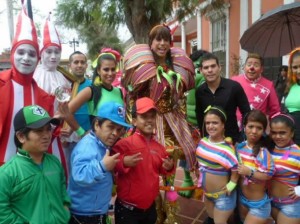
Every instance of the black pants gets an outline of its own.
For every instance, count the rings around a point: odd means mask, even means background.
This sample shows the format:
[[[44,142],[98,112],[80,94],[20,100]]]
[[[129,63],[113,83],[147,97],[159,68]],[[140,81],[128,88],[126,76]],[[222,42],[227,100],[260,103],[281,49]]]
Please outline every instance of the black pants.
[[[107,215],[100,215],[86,216],[82,216],[71,214],[71,218],[69,222],[69,224],[106,224],[106,221]]]
[[[115,224],[155,224],[157,217],[156,209],[155,206],[155,202],[147,209],[144,210],[130,206],[128,206],[120,201],[119,199],[116,199],[115,206]]]

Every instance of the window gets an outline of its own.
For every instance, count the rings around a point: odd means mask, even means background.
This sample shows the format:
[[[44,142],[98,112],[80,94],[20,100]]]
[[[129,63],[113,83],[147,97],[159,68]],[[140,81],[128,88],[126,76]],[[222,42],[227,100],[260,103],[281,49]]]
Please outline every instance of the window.
[[[212,47],[213,51],[225,51],[226,47],[226,17],[225,19],[224,17],[212,22]]]
[[[219,62],[221,67],[222,76],[225,77],[226,77],[226,29],[226,17],[222,16],[221,17],[217,17],[217,19],[212,19],[211,21],[212,35],[212,43],[211,41],[212,52],[219,58]]]

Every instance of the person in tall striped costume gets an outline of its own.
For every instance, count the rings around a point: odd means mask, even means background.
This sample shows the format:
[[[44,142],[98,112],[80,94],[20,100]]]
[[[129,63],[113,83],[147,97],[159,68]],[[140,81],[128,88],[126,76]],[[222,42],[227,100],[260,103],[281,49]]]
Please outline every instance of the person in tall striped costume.
[[[238,160],[236,156],[235,149],[229,139],[224,137],[225,130],[224,129],[227,116],[222,108],[215,106],[210,106],[205,110],[204,119],[204,126],[208,134],[208,136],[202,138],[200,141],[196,150],[196,155],[199,165],[199,176],[198,187],[202,187],[204,192],[204,202],[208,216],[214,220],[214,223],[225,224],[236,207],[236,198],[237,194],[235,188],[237,184],[239,176],[237,172]]]
[[[271,206],[272,204],[272,216],[277,224],[283,224],[287,223],[292,224],[296,224],[300,223],[300,187],[298,183],[300,172],[300,148],[292,140],[295,128],[295,122],[291,116],[285,114],[279,113],[271,118],[270,125],[270,135],[275,144],[274,149],[271,154],[275,164],[276,171],[271,181],[270,195],[272,199]]]
[[[17,150],[14,144],[14,128],[12,124],[14,115],[23,107],[28,105],[37,104],[49,111],[53,111],[53,98],[41,89],[36,83],[33,78],[33,74],[38,62],[39,54],[39,47],[38,45],[36,29],[32,20],[27,15],[26,7],[24,6],[19,14],[16,26],[16,33],[12,45],[10,62],[11,60],[12,68],[4,71],[0,73],[0,105],[1,110],[0,117],[0,165],[4,164],[7,161],[14,155],[16,154]]]
[[[239,210],[241,221],[247,224],[264,224],[270,216],[271,210],[271,206],[270,199],[266,193],[267,181],[271,179],[275,171],[274,161],[268,149],[270,146],[267,136],[263,136],[267,126],[268,122],[265,114],[259,110],[253,110],[245,116],[244,126],[246,130],[244,130],[247,140],[246,140],[236,146],[237,151],[240,161],[238,168],[238,172],[241,176],[239,183],[240,190],[239,195]]]
[[[174,164],[180,158],[185,158],[187,162],[187,169],[191,171],[195,170],[196,163],[195,152],[196,144],[191,135],[188,124],[186,120],[185,97],[184,93],[194,87],[195,83],[195,70],[192,62],[183,50],[172,46],[172,38],[170,29],[165,25],[157,25],[150,30],[148,44],[139,44],[132,47],[124,54],[124,68],[125,74],[122,80],[122,85],[126,88],[127,92],[126,96],[127,100],[127,114],[130,115],[133,102],[142,97],[148,97],[153,100],[158,111],[156,119],[156,125],[155,132],[158,142],[165,146],[170,156],[174,159]],[[166,206],[164,206],[167,218],[165,220],[161,211],[163,208],[158,208],[158,218],[157,223],[173,224],[179,222],[176,216],[177,210],[176,195],[169,200],[165,200]],[[168,186],[174,186],[175,174],[172,177],[164,178],[164,184]]]

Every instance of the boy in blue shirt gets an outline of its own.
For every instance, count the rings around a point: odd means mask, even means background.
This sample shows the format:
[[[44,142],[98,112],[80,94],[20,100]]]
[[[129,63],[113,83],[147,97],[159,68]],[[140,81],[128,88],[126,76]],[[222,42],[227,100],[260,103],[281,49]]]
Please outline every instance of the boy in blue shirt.
[[[92,124],[92,131],[79,141],[75,147],[71,155],[71,172],[68,189],[68,192],[71,198],[71,224],[85,223],[94,224],[107,224],[107,214],[112,193],[113,179],[111,170],[112,171],[119,160],[119,153],[110,156],[110,147],[124,134],[125,128],[132,127],[125,122],[125,115],[124,108],[121,104],[113,102],[107,102],[102,105],[97,115]]]

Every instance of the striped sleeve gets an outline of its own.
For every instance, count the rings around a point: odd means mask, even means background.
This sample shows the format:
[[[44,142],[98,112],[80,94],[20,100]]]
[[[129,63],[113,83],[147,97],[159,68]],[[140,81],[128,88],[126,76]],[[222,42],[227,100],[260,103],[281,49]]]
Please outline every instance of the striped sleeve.
[[[235,154],[235,150],[231,146],[226,143],[213,144],[209,142],[208,142],[206,138],[205,138],[200,141],[196,151],[196,156],[198,161],[200,165],[217,169],[225,168],[227,170],[231,170],[235,171],[237,168],[238,161],[236,156]]]
[[[273,176],[275,172],[275,165],[271,155],[267,149],[266,148],[262,148],[258,154],[256,159],[255,162],[258,167],[258,171],[264,173],[265,173],[269,176]]]

